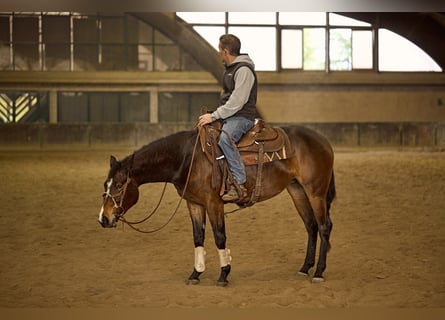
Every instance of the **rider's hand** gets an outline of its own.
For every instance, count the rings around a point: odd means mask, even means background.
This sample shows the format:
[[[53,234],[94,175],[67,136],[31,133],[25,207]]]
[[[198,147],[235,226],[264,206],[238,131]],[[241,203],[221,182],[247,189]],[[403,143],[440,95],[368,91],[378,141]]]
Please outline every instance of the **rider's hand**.
[[[213,116],[209,113],[208,113],[201,115],[198,119],[198,126],[203,126],[205,125],[213,122],[212,117]]]

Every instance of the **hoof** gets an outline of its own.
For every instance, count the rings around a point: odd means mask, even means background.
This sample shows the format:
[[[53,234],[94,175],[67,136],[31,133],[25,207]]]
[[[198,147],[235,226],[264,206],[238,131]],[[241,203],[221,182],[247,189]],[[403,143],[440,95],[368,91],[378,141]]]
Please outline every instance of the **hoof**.
[[[315,277],[312,279],[312,283],[314,284],[317,284],[323,282],[324,282],[324,278],[322,277]]]
[[[301,271],[300,270],[297,274],[301,276],[308,277],[308,273],[306,273]]]
[[[187,285],[198,285],[200,283],[200,279],[188,279],[186,282]]]
[[[216,286],[221,287],[225,287],[227,286],[229,282],[227,281],[222,281],[218,280],[216,284]]]
[[[217,281],[216,285],[220,287],[225,287],[228,285],[228,281],[227,278],[231,270],[231,268],[230,264],[227,265],[221,268],[221,272],[220,276]]]
[[[202,273],[203,272],[199,272],[194,269],[194,270],[186,282],[187,285],[196,285],[200,283],[200,281],[199,277]]]

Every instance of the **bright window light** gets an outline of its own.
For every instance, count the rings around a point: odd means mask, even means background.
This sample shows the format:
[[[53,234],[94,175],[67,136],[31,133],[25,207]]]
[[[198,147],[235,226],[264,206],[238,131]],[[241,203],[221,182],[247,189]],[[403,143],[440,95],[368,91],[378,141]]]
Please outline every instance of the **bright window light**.
[[[368,23],[358,20],[340,15],[338,14],[330,13],[329,16],[329,24],[333,26],[366,26],[368,27],[372,25]]]
[[[304,39],[304,61],[303,66],[304,70],[325,70],[325,54],[326,50],[325,41],[325,36],[326,36],[324,28],[305,28],[303,33]]]
[[[229,23],[232,24],[276,24],[276,12],[229,12]]]
[[[311,26],[326,25],[326,13],[322,12],[279,12],[279,23],[282,25],[304,25]]]
[[[303,59],[302,36],[302,30],[284,29],[281,35],[282,49],[282,53],[281,60],[282,68],[297,69],[301,69],[303,64]]]
[[[386,29],[379,29],[379,71],[433,71],[440,72],[442,71],[435,61],[421,49],[413,43],[405,38],[397,34]]]
[[[352,33],[352,63],[353,69],[373,69],[373,36],[372,31],[368,30],[354,30]]]
[[[225,33],[225,28],[223,27],[219,27],[195,26],[194,28],[211,46],[217,50],[218,50],[219,38],[219,37]]]
[[[248,53],[254,62],[256,70],[269,71],[276,71],[276,29],[273,27],[229,27],[229,32],[240,38],[241,42],[241,53]]]
[[[352,30],[348,28],[337,28],[335,29],[331,29],[329,39],[330,43],[329,50],[329,55],[330,69],[333,70],[343,70],[343,71],[352,69],[352,47],[351,42]]]
[[[224,24],[225,22],[225,13],[223,12],[177,12],[176,15],[185,21],[192,24],[197,23],[197,24],[202,23],[207,23]]]
[[[281,43],[277,44],[276,34],[277,12],[227,12],[228,21],[225,12],[178,12],[177,15],[194,26],[194,28],[211,46],[217,50],[220,35],[224,34],[228,23],[228,32],[236,35],[241,39],[242,45],[241,51],[249,54],[255,62],[257,71],[277,71],[277,57],[276,46],[281,45],[281,69],[326,70],[326,33],[329,29],[329,70],[340,70],[373,69],[375,58],[379,63],[379,71],[400,71],[441,72],[442,70],[432,58],[416,45],[400,35],[385,29],[378,29],[379,48],[378,57],[374,57],[374,31],[371,24],[334,13],[329,13],[329,24],[332,28],[326,29],[326,12],[278,12],[278,23],[282,26],[281,33]],[[212,24],[207,26],[201,24]]]

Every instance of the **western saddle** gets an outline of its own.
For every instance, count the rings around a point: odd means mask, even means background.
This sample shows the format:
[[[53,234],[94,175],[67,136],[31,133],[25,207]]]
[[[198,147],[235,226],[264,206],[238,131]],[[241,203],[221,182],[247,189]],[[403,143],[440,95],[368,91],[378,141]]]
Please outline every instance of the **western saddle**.
[[[240,153],[243,162],[245,166],[257,165],[257,173],[255,187],[248,202],[242,199],[240,201],[244,207],[250,206],[257,202],[261,190],[262,168],[264,163],[280,160],[288,158],[291,151],[290,141],[286,133],[281,128],[268,126],[262,119],[255,119],[255,124],[240,140],[236,145]],[[208,159],[212,164],[213,171],[212,178],[212,188],[220,188],[221,197],[232,183],[237,186],[228,168],[222,152],[218,145],[219,137],[222,131],[222,121],[216,121],[211,124],[206,125],[199,131],[201,147]],[[217,172],[222,171],[222,179],[220,180],[221,175]]]

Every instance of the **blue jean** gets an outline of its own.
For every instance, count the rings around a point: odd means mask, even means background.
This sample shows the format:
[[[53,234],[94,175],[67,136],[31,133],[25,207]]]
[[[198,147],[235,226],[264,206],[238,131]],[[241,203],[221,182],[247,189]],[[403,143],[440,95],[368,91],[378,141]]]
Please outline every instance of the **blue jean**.
[[[246,181],[246,174],[244,165],[239,152],[238,148],[233,148],[230,140],[227,136],[225,132],[227,132],[230,136],[234,143],[237,143],[247,131],[253,127],[254,122],[250,120],[243,117],[238,117],[230,117],[224,120],[222,129],[223,131],[221,134],[220,139],[218,144],[223,152],[228,164],[228,166],[235,180],[239,184],[244,184]]]

